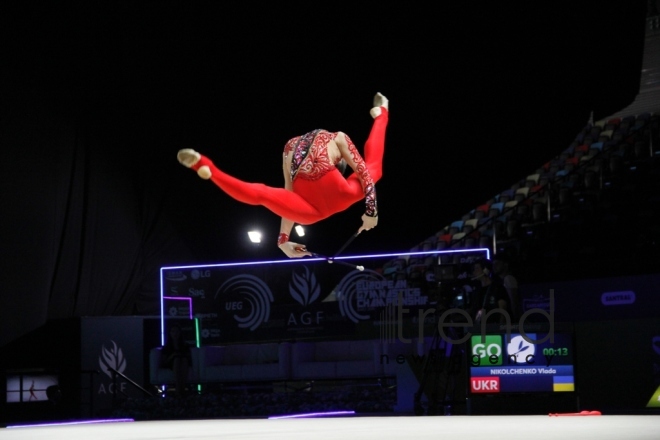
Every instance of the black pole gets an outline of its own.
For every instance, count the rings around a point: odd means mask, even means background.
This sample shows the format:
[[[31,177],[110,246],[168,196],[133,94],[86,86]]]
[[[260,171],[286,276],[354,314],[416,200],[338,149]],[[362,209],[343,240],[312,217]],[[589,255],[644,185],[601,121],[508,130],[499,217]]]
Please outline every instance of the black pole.
[[[341,252],[345,250],[345,249],[359,234],[359,232],[357,232],[353,234],[344,244],[335,254],[332,258],[333,259],[337,257]]]

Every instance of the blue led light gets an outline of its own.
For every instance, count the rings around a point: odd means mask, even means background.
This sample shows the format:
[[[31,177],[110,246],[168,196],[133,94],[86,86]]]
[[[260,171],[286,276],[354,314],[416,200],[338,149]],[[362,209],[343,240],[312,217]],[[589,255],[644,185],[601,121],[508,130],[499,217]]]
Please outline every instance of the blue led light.
[[[249,266],[269,264],[291,264],[309,262],[326,261],[330,259],[341,260],[346,260],[370,258],[400,257],[421,255],[430,256],[446,254],[482,252],[486,252],[486,258],[490,259],[490,248],[473,248],[471,249],[441,250],[431,251],[423,251],[399,253],[370,254],[346,256],[340,256],[332,258],[321,258],[315,257],[295,259],[286,259],[258,261],[234,262],[199,265],[173,266],[161,268],[161,282],[163,278],[163,272],[167,270],[176,270],[223,267],[244,266]]]

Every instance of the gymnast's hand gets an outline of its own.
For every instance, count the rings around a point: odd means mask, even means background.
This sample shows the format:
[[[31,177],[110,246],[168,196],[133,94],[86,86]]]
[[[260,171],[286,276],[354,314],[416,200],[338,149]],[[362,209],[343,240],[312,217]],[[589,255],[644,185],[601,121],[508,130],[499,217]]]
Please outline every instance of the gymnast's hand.
[[[289,241],[287,241],[278,246],[289,258],[300,258],[306,256],[312,256],[312,253],[308,251],[304,245]]]
[[[361,226],[358,231],[358,235],[360,233],[364,230],[369,230],[373,228],[377,225],[378,221],[378,216],[372,217],[365,214],[363,214],[361,218],[363,222],[362,226]]]

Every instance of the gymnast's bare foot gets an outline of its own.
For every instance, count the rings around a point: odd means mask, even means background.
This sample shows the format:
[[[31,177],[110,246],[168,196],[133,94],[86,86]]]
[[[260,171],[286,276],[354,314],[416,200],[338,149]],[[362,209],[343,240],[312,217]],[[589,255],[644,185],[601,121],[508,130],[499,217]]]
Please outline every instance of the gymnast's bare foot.
[[[183,165],[189,168],[194,168],[201,158],[201,155],[193,149],[183,149],[178,151],[177,157],[178,161]],[[208,166],[204,165],[196,170],[198,175],[203,179],[209,179],[211,176],[211,172]]]
[[[382,111],[380,107],[384,107],[387,110],[389,110],[389,102],[387,98],[379,92],[374,96],[373,103],[374,107],[370,111],[371,115],[374,119],[380,115]]]

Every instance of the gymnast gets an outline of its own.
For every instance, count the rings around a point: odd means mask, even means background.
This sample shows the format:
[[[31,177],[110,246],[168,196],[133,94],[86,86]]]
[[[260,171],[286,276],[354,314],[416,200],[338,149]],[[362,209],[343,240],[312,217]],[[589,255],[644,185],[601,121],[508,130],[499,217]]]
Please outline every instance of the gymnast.
[[[282,218],[277,245],[290,259],[313,255],[303,245],[289,241],[289,235],[295,223],[306,225],[312,224],[345,210],[357,201],[364,199],[366,206],[365,213],[361,216],[362,224],[356,235],[377,225],[378,217],[375,183],[381,178],[386,129],[389,115],[389,104],[386,97],[377,92],[370,114],[374,119],[371,131],[364,147],[364,160],[347,134],[340,132],[329,132],[321,128],[291,139],[285,144],[283,156],[284,188],[277,188],[258,183],[250,183],[239,180],[218,169],[210,159],[191,149],[183,149],[178,152],[177,159],[183,165],[194,170],[204,180],[210,179],[227,194],[238,201],[252,205],[262,205]],[[354,171],[346,179],[342,174],[347,164]]]

